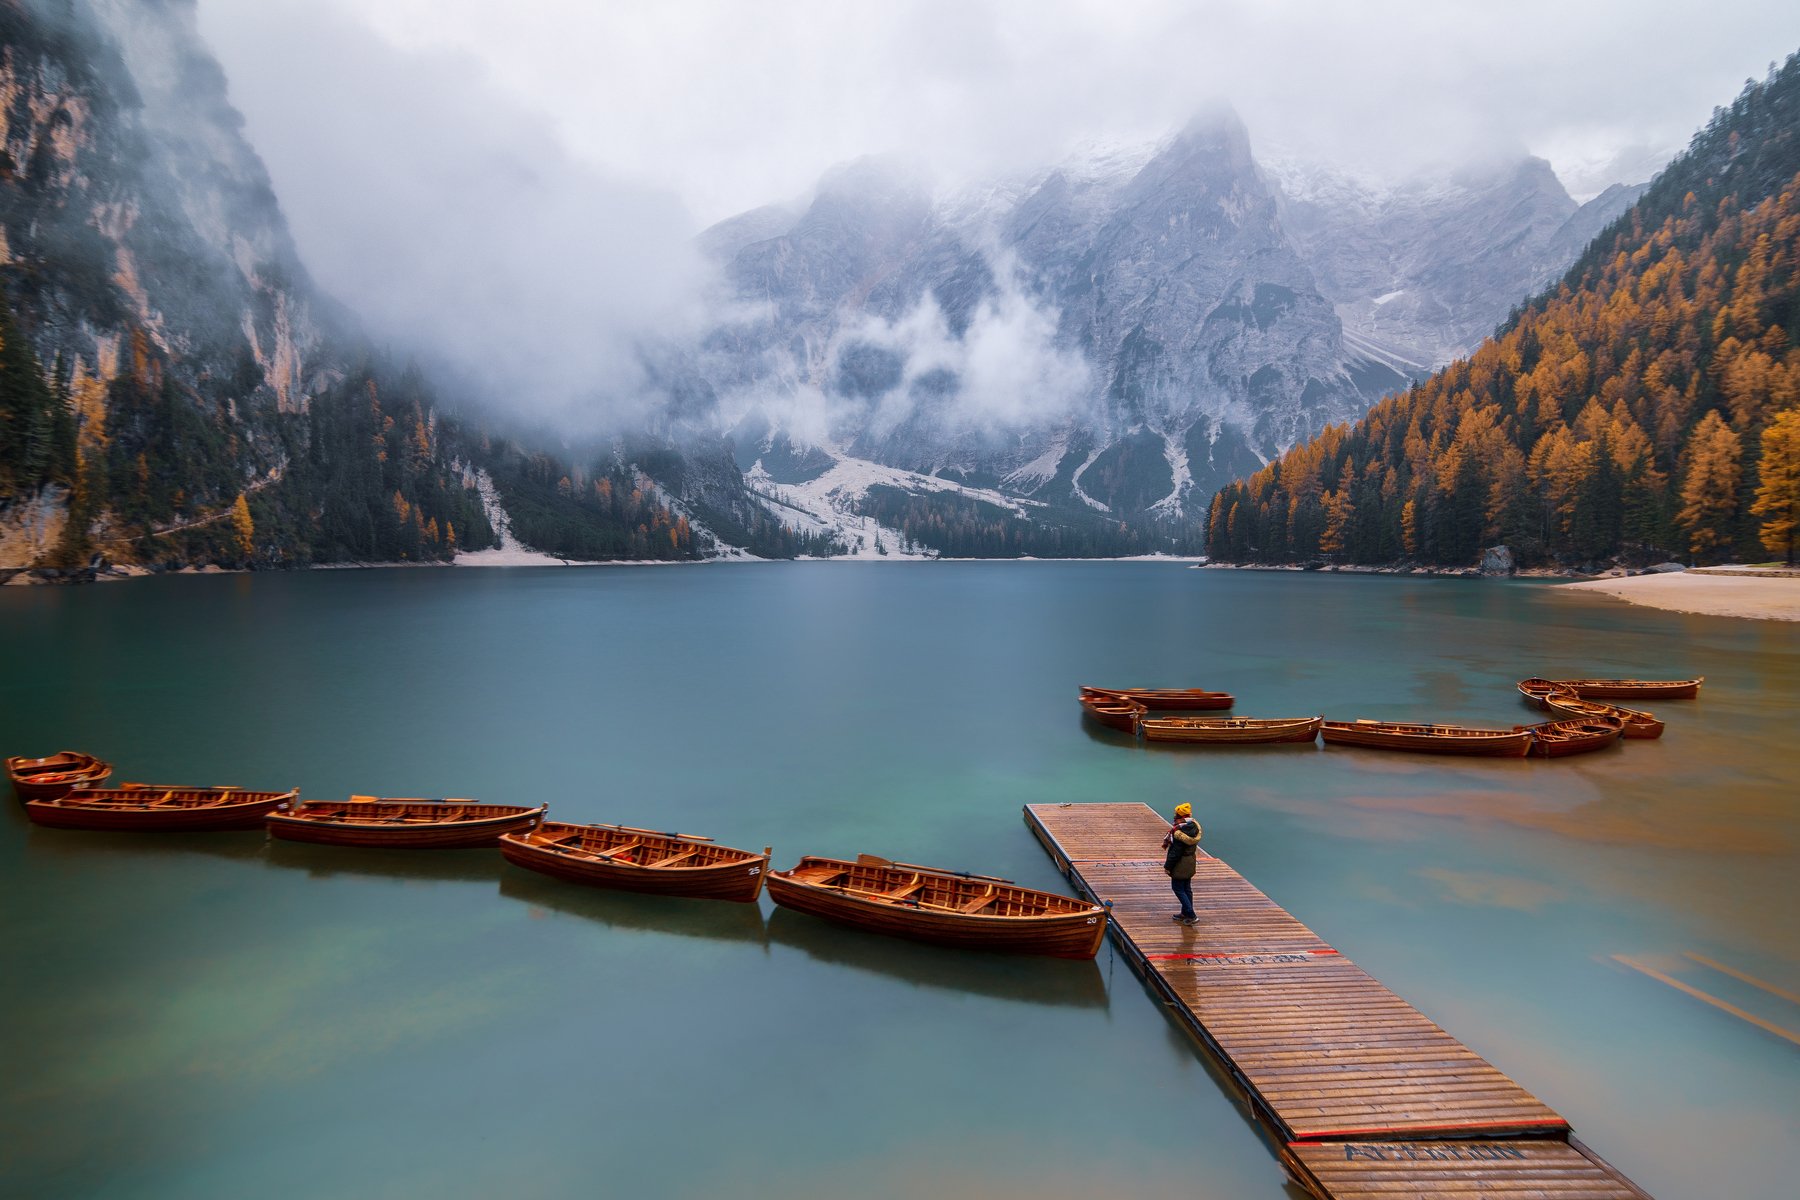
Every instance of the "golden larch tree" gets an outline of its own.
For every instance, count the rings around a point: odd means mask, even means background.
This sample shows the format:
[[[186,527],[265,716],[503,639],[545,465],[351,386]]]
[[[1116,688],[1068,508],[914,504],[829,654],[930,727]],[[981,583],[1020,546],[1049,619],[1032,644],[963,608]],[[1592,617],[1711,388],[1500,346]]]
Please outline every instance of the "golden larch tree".
[[[1689,542],[1696,556],[1729,544],[1728,524],[1737,511],[1737,493],[1741,475],[1741,443],[1739,437],[1721,418],[1716,410],[1708,413],[1696,428],[1689,442],[1686,471],[1681,493],[1682,506],[1675,520],[1688,532]]]
[[[230,520],[238,549],[243,557],[249,557],[253,551],[254,523],[244,494],[240,493],[236,499],[231,511]]]
[[[1763,545],[1770,552],[1783,554],[1788,565],[1794,565],[1796,539],[1800,534],[1800,409],[1789,409],[1778,414],[1763,432],[1760,481],[1752,508],[1753,514],[1765,518],[1758,532]]]
[[[1342,553],[1345,548],[1350,521],[1354,514],[1354,506],[1346,489],[1340,489],[1325,494],[1322,501],[1325,517],[1325,524],[1318,543],[1321,552],[1331,554]]]

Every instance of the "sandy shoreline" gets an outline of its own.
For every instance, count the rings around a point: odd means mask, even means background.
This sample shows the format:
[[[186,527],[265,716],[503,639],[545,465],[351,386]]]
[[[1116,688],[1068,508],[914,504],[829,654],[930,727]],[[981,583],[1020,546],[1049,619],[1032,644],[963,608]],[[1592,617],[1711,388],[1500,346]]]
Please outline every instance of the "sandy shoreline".
[[[1691,614],[1800,622],[1800,577],[1771,574],[1711,574],[1701,570],[1592,580],[1560,585],[1557,591],[1586,592],[1612,597],[1638,605]]]

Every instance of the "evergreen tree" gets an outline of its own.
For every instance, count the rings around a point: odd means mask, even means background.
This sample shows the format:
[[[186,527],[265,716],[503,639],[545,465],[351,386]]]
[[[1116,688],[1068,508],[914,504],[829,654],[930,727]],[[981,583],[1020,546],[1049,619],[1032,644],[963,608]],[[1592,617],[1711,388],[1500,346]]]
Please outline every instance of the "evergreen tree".
[[[60,351],[56,358],[51,387],[52,420],[49,470],[52,477],[62,482],[74,485],[78,478],[79,470],[77,421],[70,386],[69,370]]]
[[[0,296],[0,499],[35,491],[51,478],[58,464],[58,423],[56,417],[56,398],[44,380],[39,360],[14,320],[12,310]],[[72,478],[72,471],[64,471],[64,478]]]
[[[1750,548],[1764,427],[1800,402],[1800,137],[1800,55],[1795,55],[1716,118],[1629,211],[1596,239],[1558,285],[1524,306],[1472,355],[1377,405],[1353,428],[1333,427],[1215,497],[1208,526],[1210,554],[1228,560],[1301,561],[1340,541],[1322,499],[1347,490],[1354,509],[1344,550],[1357,555],[1404,554],[1437,563],[1463,564],[1483,538],[1506,539],[1520,561],[1587,562],[1610,554],[1667,555],[1686,545],[1711,556]]]

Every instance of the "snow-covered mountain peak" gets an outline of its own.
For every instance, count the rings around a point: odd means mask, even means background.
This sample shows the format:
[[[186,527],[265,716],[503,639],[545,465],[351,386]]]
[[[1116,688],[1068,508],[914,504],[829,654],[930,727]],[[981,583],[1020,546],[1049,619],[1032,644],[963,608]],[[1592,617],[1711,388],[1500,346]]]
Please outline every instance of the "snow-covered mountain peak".
[[[1166,148],[1171,138],[1124,141],[1090,140],[1079,143],[1053,168],[1074,181],[1097,184],[1123,184],[1133,177]]]
[[[1330,424],[1350,419],[1424,369],[1467,348],[1577,251],[1574,205],[1541,158],[1393,175],[1279,152],[1258,156],[1238,114],[1215,106],[1163,138],[1084,143],[1045,167],[926,191],[918,174],[886,159],[856,160],[829,173],[802,214],[763,209],[714,228],[705,238],[725,249],[726,277],[766,317],[720,329],[707,342],[708,383],[720,397],[753,398],[728,424],[743,470],[756,464],[798,500],[831,464],[856,461],[919,477],[943,477],[1091,519],[1191,520],[1194,502]],[[894,477],[875,486],[923,495],[918,479]]]

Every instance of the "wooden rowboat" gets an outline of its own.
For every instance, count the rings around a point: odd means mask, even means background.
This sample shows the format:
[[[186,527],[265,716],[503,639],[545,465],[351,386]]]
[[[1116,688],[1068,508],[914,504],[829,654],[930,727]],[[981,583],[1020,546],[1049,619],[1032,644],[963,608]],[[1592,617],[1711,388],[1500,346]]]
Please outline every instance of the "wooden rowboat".
[[[494,846],[503,834],[525,831],[539,822],[547,806],[488,804],[463,799],[381,798],[354,795],[345,801],[306,801],[267,815],[264,822],[272,836],[286,840],[348,846],[436,849]]]
[[[1548,697],[1547,706],[1551,712],[1565,718],[1614,717],[1624,721],[1623,737],[1629,739],[1658,739],[1664,732],[1664,722],[1647,712],[1598,701],[1583,699],[1570,692],[1557,692]]]
[[[1520,681],[1517,686],[1522,697],[1536,708],[1547,709],[1549,697],[1556,692],[1566,690],[1566,686],[1558,681],[1535,677]]]
[[[1447,725],[1403,723],[1361,719],[1353,722],[1323,721],[1321,733],[1325,743],[1439,754],[1502,756],[1524,756],[1531,748],[1533,735],[1529,729],[1498,730]]]
[[[658,832],[620,825],[541,822],[535,829],[502,835],[498,843],[503,857],[518,866],[573,882],[632,891],[751,903],[759,897],[771,854],[767,847],[761,854],[718,845],[703,837]]]
[[[1080,696],[1080,704],[1085,714],[1099,723],[1118,730],[1136,735],[1137,721],[1147,713],[1145,705],[1134,700],[1094,695],[1083,692]]]
[[[1521,728],[1531,730],[1534,739],[1530,753],[1546,757],[1558,757],[1599,750],[1615,744],[1621,737],[1625,724],[1622,719],[1610,717],[1583,717],[1546,722]]]
[[[1260,719],[1235,717],[1219,718],[1172,717],[1139,719],[1139,729],[1145,740],[1206,745],[1239,745],[1285,743],[1313,743],[1323,722],[1323,716],[1310,718]]]
[[[1233,707],[1234,697],[1229,693],[1208,691],[1201,689],[1163,689],[1141,688],[1110,689],[1081,684],[1081,695],[1113,699],[1132,699],[1155,711],[1223,710]]]
[[[64,750],[55,754],[38,758],[7,757],[5,767],[15,792],[21,801],[58,798],[79,787],[88,788],[96,787],[111,774],[112,764],[82,752]]]
[[[253,791],[230,787],[180,787],[129,783],[115,789],[77,789],[59,798],[28,801],[25,807],[31,821],[48,827],[90,830],[198,832],[259,828],[268,814],[297,798],[298,788],[285,792]]]
[[[1650,698],[1673,699],[1695,698],[1704,680],[1704,676],[1691,679],[1662,681],[1631,679],[1578,679],[1557,681],[1559,689],[1573,692],[1585,699],[1628,698]]]
[[[970,949],[1082,959],[1094,958],[1107,930],[1107,913],[1102,907],[1062,895],[1023,887],[1002,879],[956,873],[864,855],[853,861],[806,856],[791,870],[768,873],[768,891],[777,904],[847,925],[902,938]]]

